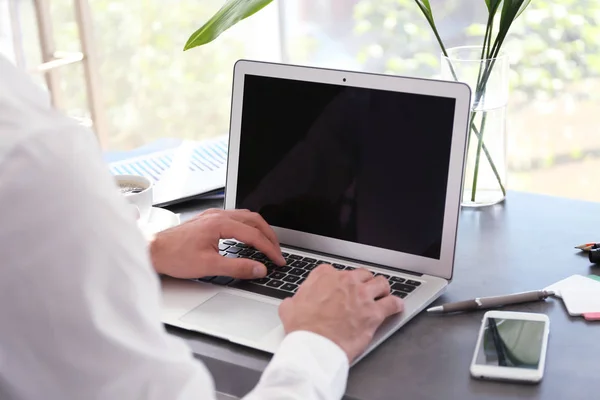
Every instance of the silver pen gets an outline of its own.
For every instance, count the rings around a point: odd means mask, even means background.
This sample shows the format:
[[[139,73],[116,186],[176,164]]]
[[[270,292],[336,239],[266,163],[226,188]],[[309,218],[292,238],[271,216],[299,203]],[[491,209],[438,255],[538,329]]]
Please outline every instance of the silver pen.
[[[444,304],[445,305],[428,308],[426,312],[435,313],[446,313],[467,311],[490,308],[513,304],[514,304],[544,300],[547,298],[555,295],[554,291],[533,291],[501,296],[487,297],[476,298],[476,299]]]

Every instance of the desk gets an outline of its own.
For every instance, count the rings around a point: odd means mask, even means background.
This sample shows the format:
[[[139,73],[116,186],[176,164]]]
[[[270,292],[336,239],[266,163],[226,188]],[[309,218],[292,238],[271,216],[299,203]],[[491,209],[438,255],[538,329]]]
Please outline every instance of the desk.
[[[351,369],[345,398],[365,400],[414,399],[521,399],[568,400],[598,398],[595,382],[600,379],[600,324],[569,316],[559,299],[504,308],[508,310],[546,313],[551,319],[549,346],[544,380],[538,385],[522,385],[471,380],[468,371],[483,311],[451,316],[419,315],[358,364]],[[600,204],[530,194],[511,192],[505,204],[477,210],[463,209],[460,218],[454,279],[447,291],[435,304],[477,297],[539,289],[573,274],[600,273],[600,267],[593,267],[573,249],[574,245],[600,238]],[[168,328],[171,332],[187,340],[195,355],[206,363],[213,374],[219,391],[241,396],[253,387],[271,357],[266,354],[199,334]],[[220,207],[221,202],[193,203],[171,208],[185,219],[206,207]]]

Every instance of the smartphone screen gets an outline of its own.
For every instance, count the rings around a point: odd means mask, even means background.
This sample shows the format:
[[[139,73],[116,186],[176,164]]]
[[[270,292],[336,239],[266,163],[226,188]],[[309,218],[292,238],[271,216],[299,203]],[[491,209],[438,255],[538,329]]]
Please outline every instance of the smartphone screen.
[[[480,342],[475,361],[475,365],[490,366],[497,366],[513,368],[537,369],[541,361],[544,340],[545,322],[528,320],[492,318],[488,317],[486,321],[482,339]]]

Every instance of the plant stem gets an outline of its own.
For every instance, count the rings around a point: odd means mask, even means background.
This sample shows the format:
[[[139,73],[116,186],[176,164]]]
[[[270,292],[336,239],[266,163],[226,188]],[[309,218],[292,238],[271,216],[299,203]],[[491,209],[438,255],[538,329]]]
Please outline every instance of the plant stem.
[[[489,59],[491,55],[491,38],[493,35],[494,15],[491,15],[488,23],[490,32],[487,42],[488,43],[484,42],[484,46],[485,46],[488,52],[486,58]]]
[[[486,145],[482,141],[482,149],[486,157],[489,162],[493,172],[495,176],[499,183],[503,195],[506,195],[506,190],[501,181],[501,179],[496,167],[491,158],[491,155],[488,150]],[[471,128],[478,139],[480,138],[480,135],[475,124],[471,124]]]
[[[489,55],[493,59],[487,58],[485,61],[485,68],[483,68],[484,59],[480,67],[478,79],[476,86],[475,100],[474,105],[478,104],[485,96],[486,87],[499,53],[502,44],[506,36],[501,34],[495,41],[493,48]],[[475,202],[478,179],[481,151],[483,147],[483,135],[485,131],[485,125],[487,117],[487,113],[482,110],[482,121],[478,136],[478,142],[471,195],[471,201]],[[495,166],[488,155],[488,159],[504,195],[505,195],[505,190]],[[491,23],[488,18],[488,29],[486,29],[486,36],[484,39],[484,51],[486,43],[487,36]],[[472,124],[472,129],[476,128]]]
[[[474,119],[476,115],[476,113],[475,112],[471,110],[470,114],[469,123],[470,130],[472,130],[476,127],[474,123]],[[467,154],[470,148],[471,133],[469,131],[469,133],[467,136]]]
[[[485,126],[487,118],[487,112],[482,111],[482,117],[481,126],[479,130],[479,138],[477,150],[476,157],[473,182],[471,194],[471,202],[475,202],[476,191],[477,189],[480,158],[483,142],[483,134],[485,130]]]
[[[490,14],[489,18],[488,16],[488,21],[483,41],[483,45],[481,50],[480,63],[477,80],[477,85],[475,86],[478,86],[480,82],[482,77],[483,70],[481,63],[483,63],[483,60],[487,60],[486,53],[486,44],[490,39],[492,32],[491,33],[490,21],[491,17],[492,19],[492,14]],[[474,105],[477,103],[476,101]]]

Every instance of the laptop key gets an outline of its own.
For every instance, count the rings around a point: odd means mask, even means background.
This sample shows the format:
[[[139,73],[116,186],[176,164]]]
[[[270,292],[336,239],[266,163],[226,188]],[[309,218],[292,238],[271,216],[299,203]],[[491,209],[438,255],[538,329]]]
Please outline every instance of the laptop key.
[[[266,278],[261,278],[252,280],[249,282],[253,283],[263,285],[269,282],[269,278],[264,277]]]
[[[235,245],[236,243],[236,242],[229,240],[227,240],[222,242],[225,244],[228,245]]]
[[[290,271],[293,268],[289,266],[282,266],[280,267],[276,267],[277,271],[286,273]]]
[[[416,287],[408,285],[401,283],[394,283],[391,287],[391,289],[401,291],[408,293],[412,292]]]
[[[283,252],[282,251],[282,255],[284,258],[289,256],[289,253]]]
[[[218,247],[220,251],[223,251],[229,248],[230,246],[223,243],[220,243]]]
[[[242,242],[238,243],[237,242],[236,246],[242,248],[248,248],[249,246],[244,243],[240,243]]]
[[[288,291],[293,292],[297,289],[298,286],[296,284],[290,283],[286,283],[280,287],[280,289]]]
[[[206,282],[212,281],[211,280],[216,277],[214,276],[206,276],[204,277],[196,279],[199,281]]]
[[[284,283],[285,282],[278,280],[274,279],[267,282],[266,286],[270,287],[274,287],[277,288],[283,285]]]
[[[309,263],[315,263],[317,260],[313,258],[306,257],[302,259],[304,260],[302,261]]]
[[[211,283],[219,285],[226,285],[232,282],[234,279],[230,277],[222,276],[218,276],[211,280]]]
[[[302,261],[296,261],[291,264],[294,268],[295,267],[301,268],[307,265],[309,263]]]
[[[239,254],[245,257],[247,257],[252,256],[255,252],[254,250],[248,249],[243,249]]]
[[[391,278],[390,276],[390,281],[395,282],[401,283],[405,282],[405,279],[399,277],[393,276]]]
[[[305,271],[305,273],[301,276],[305,278],[309,276],[309,274],[313,271]]]
[[[226,251],[226,252],[236,254],[240,253],[242,250],[241,248],[237,247],[229,247]]]
[[[417,286],[421,285],[421,282],[412,280],[407,280],[405,283],[409,285]]]
[[[355,267],[347,266],[346,265],[346,270],[347,270],[351,271],[356,269]]]
[[[255,260],[259,260],[266,259],[267,257],[266,255],[260,252],[256,252],[253,256],[253,257]]]
[[[277,265],[272,262],[269,261],[264,264],[266,268],[270,271],[278,267],[277,266]],[[284,272],[283,270],[282,272]]]
[[[310,271],[312,271],[315,267],[316,269],[317,264],[308,264],[304,266],[303,269]]]
[[[300,280],[301,279],[299,276],[291,275],[286,275],[282,280],[285,282],[294,283]]]
[[[279,280],[284,278],[286,275],[286,274],[281,272],[275,271],[273,272],[267,276],[268,278],[275,279]]]
[[[228,287],[266,296],[283,300],[284,299],[293,296],[292,292],[281,290],[281,289],[268,286],[268,283],[264,285],[256,284],[252,281],[242,280],[235,280],[232,284],[228,286]]]
[[[299,268],[293,268],[293,269],[289,271],[289,275],[290,274],[298,276],[302,276],[305,272],[307,272],[306,270]]]
[[[295,260],[300,260],[304,257],[294,254],[290,254],[289,257]]]
[[[222,256],[226,256],[224,255],[229,254],[225,251],[219,251],[219,254]]]
[[[399,297],[403,299],[407,296],[408,296],[408,294],[404,292],[395,290],[390,293],[395,296]]]
[[[339,270],[342,270],[346,268],[346,266],[341,264],[335,263],[334,262],[333,267]]]
[[[388,280],[390,279],[390,276],[385,274],[380,273],[376,273],[375,276],[375,277],[380,276],[382,276]]]
[[[298,281],[295,283],[298,285],[300,285],[307,279],[303,277],[304,278],[302,278]]]
[[[226,254],[224,254],[225,257],[230,258],[237,258],[241,257],[237,254],[226,252]]]

